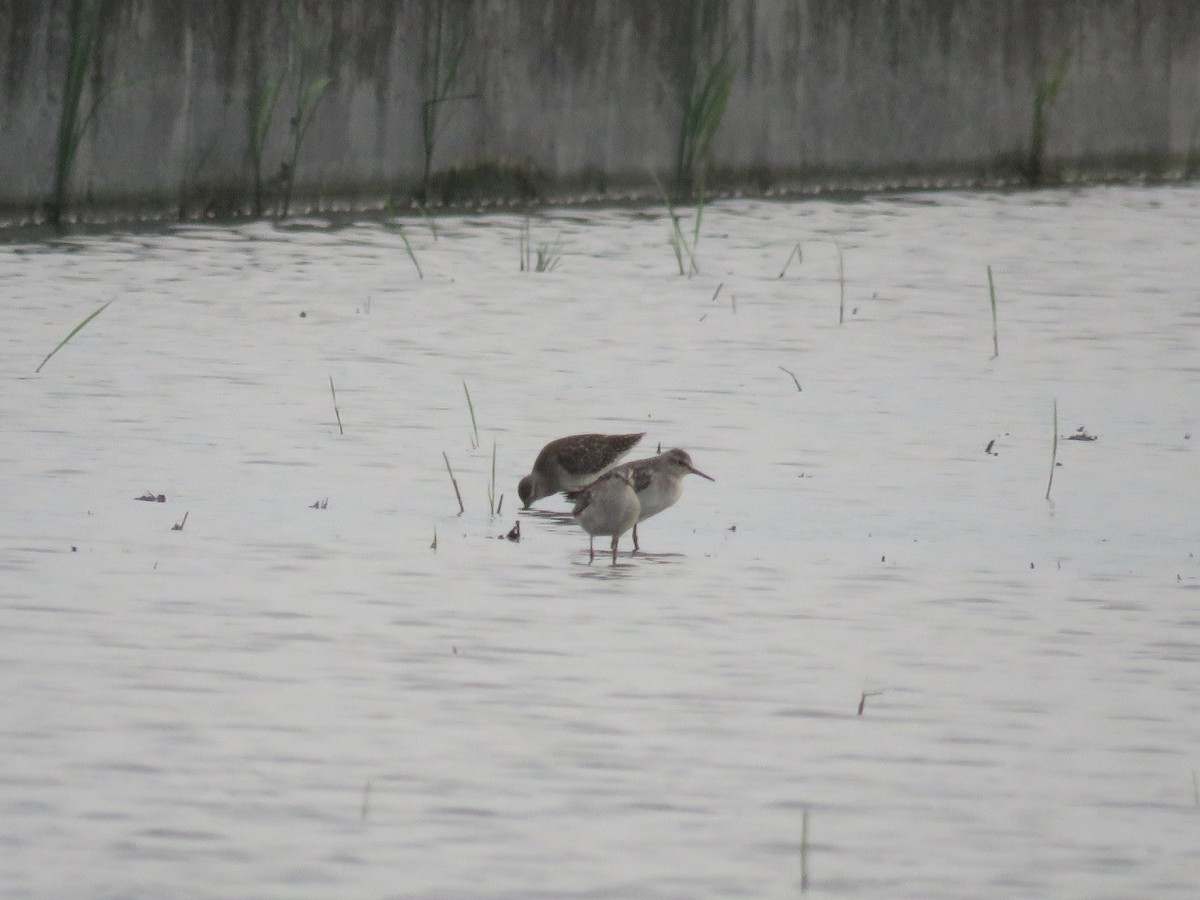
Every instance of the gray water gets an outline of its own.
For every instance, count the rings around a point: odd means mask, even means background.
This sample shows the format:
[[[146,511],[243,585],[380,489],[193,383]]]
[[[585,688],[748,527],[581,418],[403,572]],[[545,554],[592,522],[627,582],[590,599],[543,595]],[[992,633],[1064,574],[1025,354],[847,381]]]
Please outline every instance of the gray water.
[[[1200,188],[1131,188],[1033,193],[904,195],[845,202],[721,202],[705,209],[693,278],[680,277],[663,210],[548,210],[529,222],[534,244],[562,239],[554,272],[519,272],[521,215],[500,214],[405,222],[421,278],[396,230],[377,223],[196,226],[0,247],[0,492],[0,893],[7,897],[775,898],[800,894],[802,821],[807,810],[809,895],[847,897],[1194,897],[1200,885],[1200,466]],[[555,497],[520,512],[514,488],[544,442],[567,433],[647,431],[637,455],[681,445],[716,483],[690,478],[680,504],[641,526],[642,553],[587,565],[587,539]],[[88,313],[115,301],[35,373],[38,363]],[[986,267],[995,273],[1000,355],[994,359]],[[1061,437],[1049,502],[1054,403]],[[463,493],[460,516],[443,451]],[[521,541],[500,539],[520,520]]]

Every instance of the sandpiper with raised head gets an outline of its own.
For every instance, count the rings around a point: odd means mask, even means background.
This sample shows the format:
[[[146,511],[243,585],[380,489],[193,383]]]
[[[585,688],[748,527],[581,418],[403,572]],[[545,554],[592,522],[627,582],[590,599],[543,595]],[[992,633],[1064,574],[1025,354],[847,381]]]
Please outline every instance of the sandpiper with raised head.
[[[614,435],[598,434],[581,434],[560,438],[550,442],[538,454],[530,474],[522,478],[518,487],[518,493],[524,508],[528,509],[536,501],[560,491],[567,492],[579,491],[613,467],[643,437],[644,433]]]
[[[639,523],[674,505],[681,497],[683,488],[682,481],[685,475],[694,474],[711,481],[716,481],[712,477],[694,467],[690,455],[684,450],[675,448],[653,457],[633,461],[617,467],[616,472],[629,472],[640,506]],[[633,529],[634,550],[640,550],[636,523]]]
[[[612,564],[616,564],[619,537],[632,528],[636,527],[641,507],[633,485],[633,476],[629,471],[619,469],[603,475],[578,493],[573,511],[574,520],[589,534],[589,566],[594,559],[594,536],[611,536]]]

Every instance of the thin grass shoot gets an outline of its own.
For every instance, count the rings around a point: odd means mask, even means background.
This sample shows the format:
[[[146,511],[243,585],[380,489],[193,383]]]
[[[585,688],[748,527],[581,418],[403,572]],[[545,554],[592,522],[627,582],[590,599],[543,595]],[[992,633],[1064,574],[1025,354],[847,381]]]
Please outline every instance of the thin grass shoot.
[[[340,435],[344,435],[344,431],[341,418],[340,417],[340,412],[336,396],[336,392],[332,375],[329,375],[329,382],[334,409]]]
[[[59,343],[53,350],[48,353],[35,370],[35,374],[41,371],[42,367],[64,346],[79,332],[88,324],[107,308],[114,300],[109,300],[78,323]]]
[[[702,197],[697,208],[697,223],[693,231],[694,239],[690,244],[682,229],[681,219],[675,207],[656,174],[652,169],[650,173],[659,191],[667,210],[672,230],[668,241],[675,254],[680,275],[690,276],[699,274],[699,268],[695,256],[695,244],[699,235],[699,220],[702,208]],[[685,254],[688,259],[685,267]]]
[[[802,252],[801,245],[798,241],[794,246],[781,271],[778,277],[780,279],[784,278],[793,260],[802,264]]]
[[[465,511],[461,495],[457,481],[453,473],[447,454],[443,450],[443,456],[446,466],[459,506],[459,511],[458,515],[462,515]],[[435,532],[435,545],[434,549],[436,549],[436,529]]]
[[[993,331],[993,344],[994,348],[993,359],[998,358],[999,353],[998,342],[997,307],[992,269],[991,265],[987,265],[987,270],[989,294],[992,317]]]
[[[494,440],[491,462],[491,478],[488,490],[489,511],[493,514],[498,514],[498,509],[496,503],[496,468],[497,446]]]
[[[50,224],[61,229],[69,183],[82,136],[99,105],[101,98],[94,99],[90,111],[81,117],[80,106],[88,70],[92,66],[97,40],[99,19],[105,0],[75,0],[69,8],[69,41],[66,76],[60,109],[55,166],[54,192],[49,211]]]
[[[397,226],[397,230],[407,253],[418,273],[419,279],[423,280],[423,272],[405,232],[402,226]]]
[[[467,384],[464,379],[463,384],[471,420],[473,432],[472,449],[477,449],[479,446],[479,436],[475,412]]]
[[[519,237],[519,270],[523,272],[535,272],[542,273],[554,271],[561,261],[562,238],[561,233],[555,237],[553,241],[541,241],[535,248],[532,241],[530,216],[526,216]]]
[[[1047,487],[1045,495],[1045,499],[1049,502],[1054,474],[1057,463],[1058,433],[1059,428],[1057,410],[1057,401],[1055,397],[1053,404],[1053,425],[1052,450],[1050,470]]]

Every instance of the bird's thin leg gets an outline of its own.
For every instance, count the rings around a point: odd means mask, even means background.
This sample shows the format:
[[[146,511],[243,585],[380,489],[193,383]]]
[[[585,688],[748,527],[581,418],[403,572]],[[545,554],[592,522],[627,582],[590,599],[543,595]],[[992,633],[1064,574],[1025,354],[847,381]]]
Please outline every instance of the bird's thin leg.
[[[589,565],[591,565],[594,559],[594,536],[589,535]]]
[[[637,526],[635,523],[633,530],[633,534],[634,552],[637,552],[640,548],[638,541],[637,530]]]
[[[614,534],[612,541],[612,564],[615,565],[617,560],[617,550],[619,537]]]

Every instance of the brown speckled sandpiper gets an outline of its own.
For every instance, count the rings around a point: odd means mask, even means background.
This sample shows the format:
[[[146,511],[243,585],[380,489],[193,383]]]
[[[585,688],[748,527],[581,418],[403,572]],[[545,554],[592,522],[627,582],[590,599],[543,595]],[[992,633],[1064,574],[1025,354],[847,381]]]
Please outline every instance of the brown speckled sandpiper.
[[[610,469],[643,437],[644,433],[618,435],[592,434],[574,435],[557,439],[547,444],[537,456],[530,474],[520,480],[518,493],[524,508],[528,509],[536,501],[560,491],[569,492],[582,489]]]
[[[618,469],[602,476],[579,492],[573,511],[574,520],[589,534],[589,566],[594,559],[594,536],[611,536],[612,565],[616,564],[619,537],[630,529],[636,527],[641,507],[633,485],[633,477],[628,470]]]

